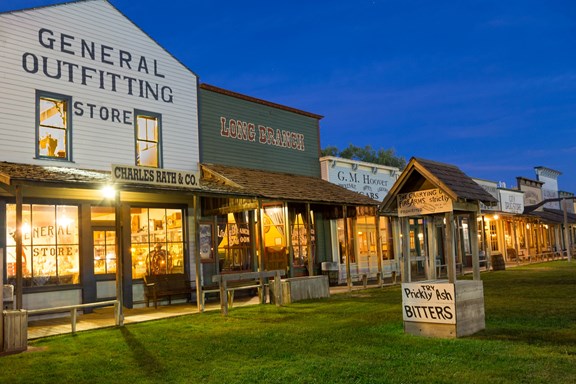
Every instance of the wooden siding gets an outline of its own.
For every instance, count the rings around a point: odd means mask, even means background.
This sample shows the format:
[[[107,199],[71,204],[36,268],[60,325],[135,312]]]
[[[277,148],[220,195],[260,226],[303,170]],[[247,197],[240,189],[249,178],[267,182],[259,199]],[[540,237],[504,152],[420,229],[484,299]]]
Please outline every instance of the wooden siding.
[[[198,144],[197,77],[106,1],[94,0],[0,14],[0,123],[2,160],[23,163],[59,165],[93,169],[109,170],[111,163],[135,165],[134,109],[162,114],[162,134],[163,166],[170,169],[197,170],[199,157]],[[81,102],[84,106],[84,116],[72,115],[72,147],[73,163],[35,159],[35,138],[36,90],[72,96],[72,103]],[[85,85],[81,84],[81,66],[143,80],[172,88],[173,103],[128,94],[127,81],[117,80],[117,92],[112,91],[109,78],[104,90],[99,87],[98,73],[91,72],[93,78]],[[76,65],[73,82],[68,79],[68,66],[62,66],[62,79],[52,79],[43,74],[41,65],[37,73],[29,73],[23,69],[23,56],[28,52],[42,62],[42,56],[47,56],[54,74],[56,59]],[[87,103],[102,107],[132,112],[129,124],[88,117]],[[52,49],[42,46],[39,41],[39,31],[44,27],[54,32],[56,48]],[[96,60],[80,56],[81,39],[96,43]],[[61,34],[73,36],[71,49],[76,54],[64,53],[59,47]],[[132,70],[118,65],[120,49],[132,54]],[[113,65],[104,63],[99,59],[98,50],[102,45],[109,46]],[[146,57],[149,73],[137,70],[139,58]],[[153,64],[154,59],[158,64],[156,72],[166,77],[155,76]]]
[[[200,89],[200,124],[201,162],[218,164],[276,172],[282,172],[307,176],[320,177],[319,152],[319,124],[318,119],[292,112],[218,93],[204,89]],[[304,135],[304,150],[294,149],[259,143],[258,125],[270,127],[276,130],[284,130]],[[255,124],[256,128],[256,136],[255,141],[242,140],[221,136],[221,117]]]

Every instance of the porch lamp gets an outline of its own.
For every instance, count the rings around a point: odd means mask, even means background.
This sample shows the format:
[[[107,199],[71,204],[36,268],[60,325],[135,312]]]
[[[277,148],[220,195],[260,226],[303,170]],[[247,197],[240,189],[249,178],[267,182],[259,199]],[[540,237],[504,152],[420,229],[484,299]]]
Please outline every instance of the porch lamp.
[[[101,190],[102,195],[105,199],[109,199],[111,200],[115,198],[116,196],[116,191],[114,187],[114,186],[106,184]]]

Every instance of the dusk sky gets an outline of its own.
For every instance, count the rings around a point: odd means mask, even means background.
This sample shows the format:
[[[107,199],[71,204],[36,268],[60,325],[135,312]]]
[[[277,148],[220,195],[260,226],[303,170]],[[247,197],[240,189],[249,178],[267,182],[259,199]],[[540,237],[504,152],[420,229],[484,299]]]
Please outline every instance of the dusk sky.
[[[544,166],[561,172],[559,189],[576,193],[576,1],[536,0],[467,1],[463,0],[432,1],[388,0],[194,1],[110,0],[112,4],[200,77],[201,82],[325,116],[321,121],[321,145],[343,149],[350,144],[395,150],[397,154],[409,160],[413,156],[454,164],[472,177],[505,182],[509,188],[516,186],[516,176],[535,179],[534,166]],[[59,3],[51,0],[0,0],[0,12]]]

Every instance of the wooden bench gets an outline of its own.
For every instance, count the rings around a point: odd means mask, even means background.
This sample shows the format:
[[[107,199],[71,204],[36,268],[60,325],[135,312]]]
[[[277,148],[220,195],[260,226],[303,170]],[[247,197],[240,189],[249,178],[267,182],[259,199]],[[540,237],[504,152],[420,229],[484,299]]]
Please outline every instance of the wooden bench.
[[[222,314],[226,315],[230,306],[232,305],[235,291],[247,289],[258,289],[261,303],[266,303],[266,293],[265,289],[267,285],[264,280],[274,277],[274,284],[276,284],[276,288],[274,291],[276,295],[281,295],[280,277],[285,275],[286,270],[271,270],[273,271],[250,272],[224,274],[214,275],[212,279],[213,283],[218,283],[218,289],[212,288],[202,290],[201,297],[201,305],[202,311],[204,310],[205,294],[210,293],[218,292],[220,296],[221,308]],[[281,303],[279,297],[275,303]]]
[[[186,297],[187,301],[190,301],[190,295],[195,291],[195,287],[191,286],[191,284],[184,274],[167,274],[163,275],[152,275],[144,276],[144,284],[146,300],[146,305],[148,308],[150,300],[153,300],[155,309],[157,308],[158,300],[162,298],[168,298],[169,304],[171,304],[171,300],[173,296],[182,296]]]

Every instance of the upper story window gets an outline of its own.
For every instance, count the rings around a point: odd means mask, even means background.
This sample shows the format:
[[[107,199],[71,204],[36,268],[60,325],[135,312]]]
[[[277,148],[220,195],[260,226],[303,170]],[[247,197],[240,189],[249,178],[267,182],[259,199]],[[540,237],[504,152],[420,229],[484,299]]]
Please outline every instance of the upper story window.
[[[45,92],[38,91],[36,100],[37,108],[37,138],[36,155],[40,158],[48,158],[66,160],[70,160],[71,112],[70,114],[71,97]]]
[[[161,134],[161,115],[153,113],[141,111],[135,111],[136,120],[135,134],[136,136],[136,165],[140,166],[155,167],[161,167],[161,144],[160,140]]]

